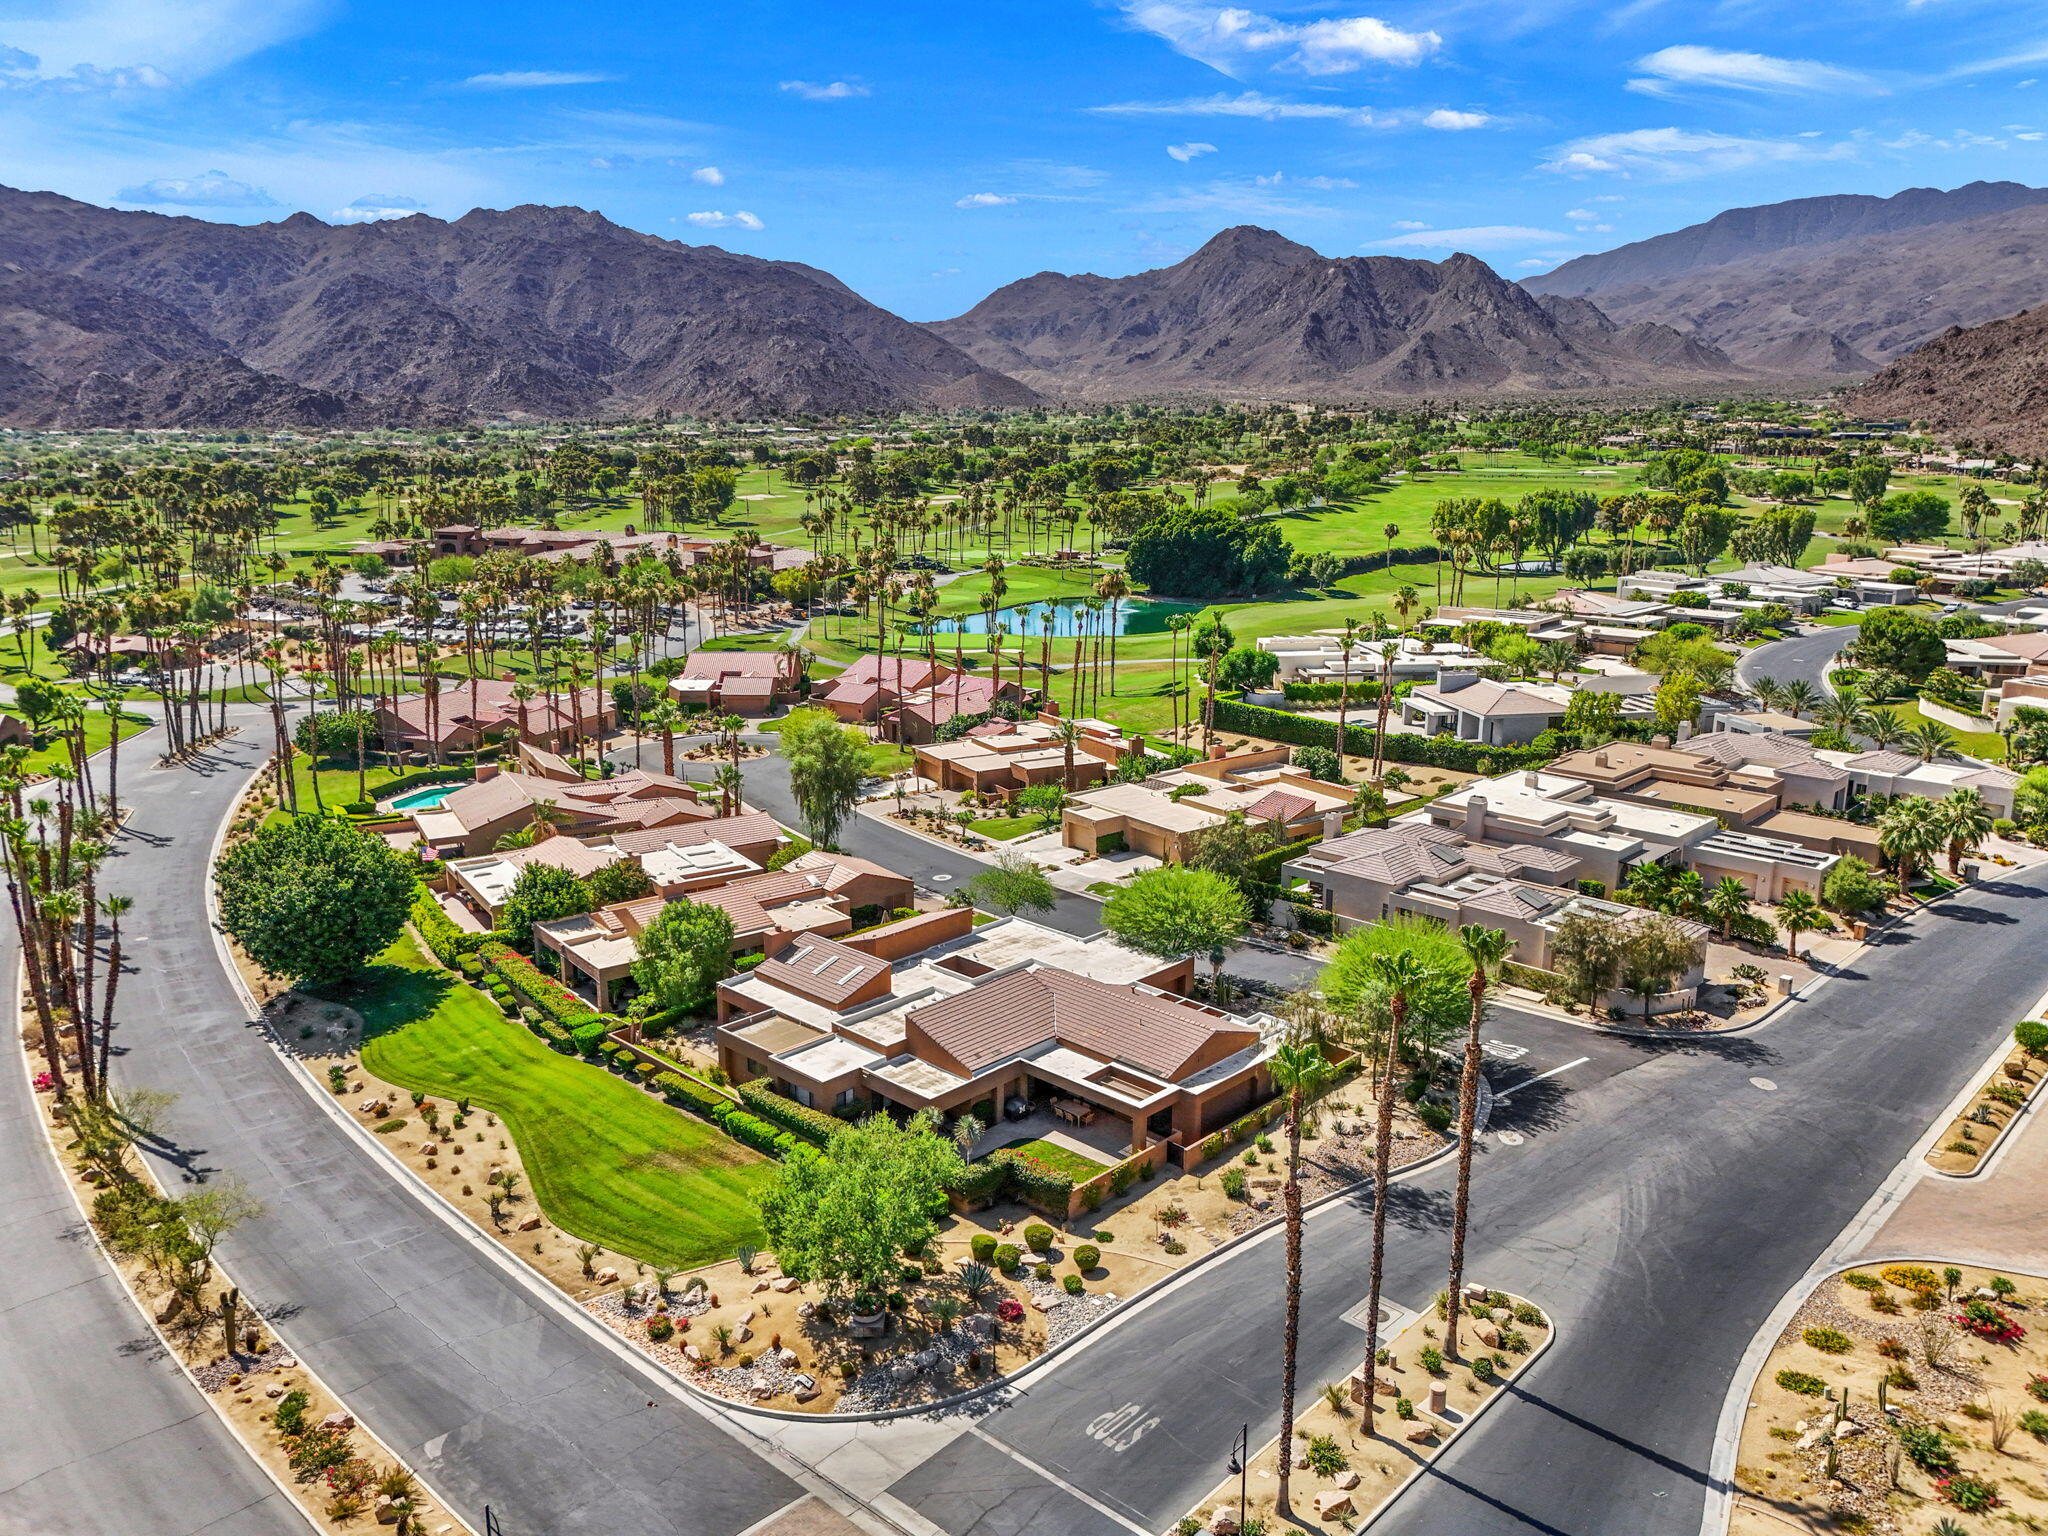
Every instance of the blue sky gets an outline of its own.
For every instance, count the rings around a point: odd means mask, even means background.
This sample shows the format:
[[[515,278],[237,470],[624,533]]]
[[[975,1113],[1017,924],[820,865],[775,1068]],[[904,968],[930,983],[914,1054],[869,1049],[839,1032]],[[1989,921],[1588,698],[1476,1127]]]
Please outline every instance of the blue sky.
[[[0,0],[0,182],[107,203],[247,223],[305,210],[332,221],[532,202],[578,204],[659,235],[822,266],[886,306],[917,319],[954,315],[1003,282],[1043,269],[1121,274],[1177,260],[1220,227],[1257,222],[1333,255],[1385,252],[1433,258],[1468,249],[1513,276],[1753,202],[1991,179],[2048,181],[2048,15],[2012,0],[1484,0],[1238,9],[1174,0],[1001,0],[864,7],[757,0],[679,6],[457,0]]]

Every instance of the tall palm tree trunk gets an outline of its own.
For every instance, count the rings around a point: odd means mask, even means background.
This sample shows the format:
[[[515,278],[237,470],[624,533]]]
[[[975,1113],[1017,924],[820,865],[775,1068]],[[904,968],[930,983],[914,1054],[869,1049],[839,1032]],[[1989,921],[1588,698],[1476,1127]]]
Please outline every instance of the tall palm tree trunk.
[[[1482,1065],[1481,1027],[1487,982],[1485,967],[1475,965],[1467,982],[1471,1003],[1461,1074],[1459,1101],[1459,1148],[1446,1307],[1446,1354],[1451,1360],[1461,1359],[1459,1333],[1479,1078]]]
[[[1391,1000],[1391,1016],[1379,1087],[1374,1150],[1374,1202],[1366,1320],[1367,1338],[1362,1374],[1362,1414],[1368,1434],[1375,1431],[1377,1353],[1379,1348],[1379,1313],[1383,1294],[1385,1243],[1399,1043],[1404,1031],[1408,1007],[1405,991],[1395,990]]]

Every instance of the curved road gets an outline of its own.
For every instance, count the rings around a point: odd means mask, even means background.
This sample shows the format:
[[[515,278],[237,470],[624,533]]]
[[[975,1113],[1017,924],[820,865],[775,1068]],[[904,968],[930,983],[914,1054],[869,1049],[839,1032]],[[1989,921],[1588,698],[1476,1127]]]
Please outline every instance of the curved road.
[[[1748,686],[1761,677],[1784,683],[1807,681],[1819,694],[1828,692],[1824,677],[1832,659],[1855,641],[1859,629],[1853,625],[1820,628],[1764,645],[1743,654],[1737,664],[1737,680]]]
[[[135,968],[122,987],[119,1078],[179,1093],[154,1162],[172,1188],[229,1172],[242,1178],[267,1210],[222,1243],[222,1258],[251,1300],[270,1314],[283,1338],[480,1530],[489,1503],[510,1536],[732,1536],[802,1497],[805,1490],[735,1437],[733,1430],[660,1389],[579,1326],[469,1229],[452,1225],[345,1130],[339,1114],[313,1096],[245,1010],[216,953],[204,891],[213,837],[240,788],[260,764],[269,734],[248,711],[250,730],[191,766],[123,771],[123,794],[135,811],[107,885],[137,897],[129,923]],[[98,1527],[104,1532],[189,1528],[139,1521]]]

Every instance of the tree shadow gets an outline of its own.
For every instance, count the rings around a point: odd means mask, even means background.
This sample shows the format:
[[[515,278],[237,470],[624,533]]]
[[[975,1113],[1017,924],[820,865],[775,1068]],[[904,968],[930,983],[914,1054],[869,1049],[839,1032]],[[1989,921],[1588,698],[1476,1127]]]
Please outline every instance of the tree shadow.
[[[1567,1108],[1571,1089],[1558,1078],[1527,1080],[1523,1085],[1505,1090],[1510,1096],[1496,1098],[1486,1127],[1491,1131],[1505,1130],[1525,1135],[1534,1135],[1563,1128],[1572,1118]]]

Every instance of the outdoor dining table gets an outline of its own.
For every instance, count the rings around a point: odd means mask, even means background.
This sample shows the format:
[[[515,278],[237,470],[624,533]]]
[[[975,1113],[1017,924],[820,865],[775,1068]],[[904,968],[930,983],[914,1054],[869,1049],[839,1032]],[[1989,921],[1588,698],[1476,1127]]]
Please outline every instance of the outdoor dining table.
[[[1094,1106],[1074,1099],[1060,1099],[1053,1102],[1051,1106],[1054,1113],[1064,1120],[1077,1125],[1086,1125],[1093,1119],[1096,1112]]]

